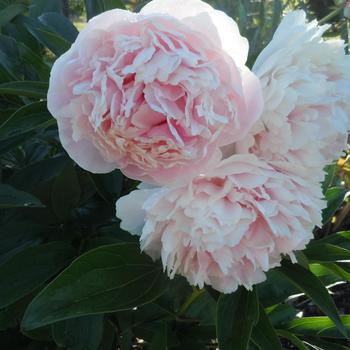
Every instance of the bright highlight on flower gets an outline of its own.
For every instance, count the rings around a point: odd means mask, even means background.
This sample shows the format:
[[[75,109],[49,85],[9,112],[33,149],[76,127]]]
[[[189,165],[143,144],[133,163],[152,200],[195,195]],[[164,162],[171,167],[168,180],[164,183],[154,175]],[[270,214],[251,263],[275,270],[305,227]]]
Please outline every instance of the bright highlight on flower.
[[[128,177],[159,184],[178,182],[182,177],[189,178],[208,168],[221,157],[219,148],[245,136],[254,122],[259,118],[262,107],[262,99],[258,79],[244,66],[248,48],[246,40],[240,36],[236,23],[224,14],[198,0],[182,1],[163,0],[151,2],[138,14],[120,10],[106,12],[92,19],[69,51],[57,60],[52,71],[48,101],[49,109],[58,121],[61,141],[69,154],[80,166],[93,172],[104,173],[119,167]],[[187,17],[175,15],[181,13]]]

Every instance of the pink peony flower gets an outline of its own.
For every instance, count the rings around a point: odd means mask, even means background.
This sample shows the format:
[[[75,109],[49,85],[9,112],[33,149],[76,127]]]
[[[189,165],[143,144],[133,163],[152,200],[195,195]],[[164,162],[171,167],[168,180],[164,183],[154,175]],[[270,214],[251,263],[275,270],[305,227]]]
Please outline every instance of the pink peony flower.
[[[326,40],[322,38],[323,33],[327,30],[329,26],[318,26],[317,20],[307,24],[305,12],[301,11],[296,11],[287,15],[278,28],[272,40],[259,56],[253,68],[253,72],[259,77],[262,85],[265,105],[262,117],[253,127],[249,136],[236,144],[236,153],[251,152],[266,160],[276,162],[286,161],[291,164],[304,166],[309,172],[308,177],[312,177],[321,172],[323,167],[339,156],[342,150],[346,149],[347,143],[347,131],[349,127],[350,105],[350,57],[344,54],[344,42],[338,39]]]
[[[173,187],[143,187],[119,199],[116,205],[117,215],[122,221],[120,226],[129,232],[140,235],[141,249],[155,259],[160,258],[171,279],[176,274],[184,275],[191,284],[203,287],[205,283],[224,293],[232,293],[240,284],[250,289],[252,285],[261,282],[265,279],[265,271],[280,264],[282,254],[290,255],[294,259],[293,251],[303,249],[312,237],[313,226],[321,224],[321,209],[323,202],[319,200],[321,190],[318,184],[312,185],[296,175],[290,176],[274,169],[253,155],[235,155],[223,161],[214,169],[185,185]]]
[[[174,182],[184,177],[190,178],[208,168],[221,157],[220,147],[243,138],[262,112],[262,97],[259,81],[244,65],[247,57],[248,41],[240,36],[236,23],[224,14],[199,0],[153,0],[137,14],[121,10],[108,11],[92,19],[80,34],[70,50],[56,61],[52,70],[48,99],[48,109],[57,120],[61,142],[71,157],[82,167],[92,172],[103,173],[119,168],[129,177],[158,184]]]

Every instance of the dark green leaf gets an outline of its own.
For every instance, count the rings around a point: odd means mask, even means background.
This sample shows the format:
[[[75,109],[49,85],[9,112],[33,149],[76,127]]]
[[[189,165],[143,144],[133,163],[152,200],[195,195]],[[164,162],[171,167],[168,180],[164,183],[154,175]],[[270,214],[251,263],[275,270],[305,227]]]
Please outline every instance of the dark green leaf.
[[[28,308],[22,322],[22,326],[26,329],[31,329],[59,321],[80,316],[125,310],[151,302],[161,295],[167,289],[168,279],[163,273],[161,266],[152,262],[150,258],[140,253],[138,245],[134,244],[115,244],[108,246],[103,246],[85,253],[76,260],[40,293],[34,299]]]
[[[50,229],[47,227],[40,224],[29,221],[15,221],[0,226],[0,263],[24,249],[29,246],[36,245],[42,241],[45,236],[49,233]]]
[[[336,306],[328,291],[322,283],[313,273],[297,264],[293,264],[286,261],[279,270],[294,284],[303,292],[310,297],[315,304],[327,315],[332,319],[340,331],[346,336],[346,330],[340,319]]]
[[[297,337],[293,334],[285,330],[276,330],[277,334],[281,337],[287,339],[300,350],[309,350],[303,342]]]
[[[45,206],[36,198],[32,195],[28,193],[18,190],[8,185],[0,184],[0,208],[11,208],[30,207],[34,207],[41,208]]]
[[[85,4],[87,13],[88,20],[89,19],[101,13],[109,10],[118,8],[125,9],[125,7],[122,1],[120,0],[85,0]]]
[[[44,82],[34,81],[14,81],[12,82],[0,84],[0,94],[9,94],[39,98],[46,98],[47,94],[48,87],[48,83]]]
[[[252,331],[252,339],[255,345],[261,350],[282,350],[282,347],[275,330],[272,325],[271,322],[262,305],[260,305],[259,310],[259,321],[254,327]],[[242,313],[241,317],[244,315]]]
[[[43,61],[42,57],[27,46],[21,42],[18,43],[18,48],[21,59],[34,70],[37,74],[39,79],[45,82],[49,80],[50,71],[50,67]]]
[[[54,32],[59,35],[63,38],[71,43],[74,42],[79,33],[75,26],[69,21],[66,17],[59,13],[49,12],[51,13],[45,13],[39,17],[40,22],[48,27]]]
[[[338,233],[327,236],[325,238],[315,241],[310,244],[310,246],[314,244],[318,244],[322,243],[335,245],[350,250],[350,231],[344,231],[342,232],[338,232]]]
[[[51,50],[56,56],[60,56],[70,48],[71,43],[59,35],[55,33],[48,27],[44,25],[38,20],[31,19],[27,17],[23,19],[23,23],[31,34],[42,44]]]
[[[52,158],[45,159],[41,161],[34,163],[14,173],[9,180],[9,184],[19,189],[24,190],[30,191],[44,182],[51,180],[60,174],[63,170],[71,161],[67,156],[60,156]]]
[[[20,4],[10,4],[10,5],[0,11],[0,27],[4,26],[6,24],[10,21],[15,17],[20,14],[26,10],[26,8],[24,5]]]
[[[62,1],[60,0],[32,0],[31,3],[30,9],[30,13],[29,13],[31,17],[36,18],[46,12],[56,12],[61,13],[62,11]]]
[[[35,131],[29,131],[24,133],[7,138],[3,140],[1,140],[0,145],[0,155],[1,155],[19,146],[35,135]]]
[[[52,194],[51,196],[52,206],[57,217],[63,220],[65,220],[69,217],[71,210],[77,206],[79,202],[81,194],[81,190],[76,171],[72,163],[68,165],[56,179],[53,185]]]
[[[273,306],[266,309],[266,311],[274,327],[285,324],[294,319],[297,313],[297,311],[295,308],[288,304],[278,304]]]
[[[4,69],[6,73],[12,80],[16,80],[19,75],[20,71],[20,64],[19,56],[18,43],[13,38],[4,35],[0,35],[0,64]]]
[[[343,203],[345,194],[346,194],[347,190],[341,187],[333,187],[329,189],[328,189],[325,196],[327,200],[327,208],[324,209],[322,214],[323,218],[323,224],[325,224],[330,221],[333,216]]]
[[[259,311],[257,295],[255,291],[250,292],[241,286],[236,292],[229,295],[225,294],[221,295],[218,301],[217,308],[217,334],[220,350],[246,350],[249,342],[253,325],[258,321],[259,315]],[[242,314],[245,317],[242,319]]]
[[[266,281],[257,285],[257,290],[259,295],[259,299],[263,304],[265,306],[271,306],[285,301],[290,295],[297,294],[299,291],[283,274],[276,269],[274,269],[267,272],[267,277]]]
[[[29,247],[10,258],[0,265],[0,308],[6,307],[20,299],[29,293],[53,276],[72,260],[74,253],[73,249],[67,244],[63,242],[52,242],[47,244],[34,247]]]
[[[304,252],[307,256],[311,262],[333,262],[349,260],[350,258],[350,250],[327,243],[316,243],[309,246]]]
[[[23,106],[14,113],[4,123],[0,125],[0,139],[3,140],[16,136],[25,134],[36,129],[44,128],[52,123],[55,123],[55,121],[51,116],[47,109],[46,105],[46,101],[42,101],[36,102]]]
[[[302,336],[306,335],[309,336],[317,336],[331,338],[345,338],[344,334],[339,331],[332,320],[328,317],[304,317],[292,321],[287,325],[287,329],[291,332],[297,335]],[[350,331],[350,316],[341,316],[341,320],[345,327],[348,332]]]
[[[335,164],[331,164],[325,167],[325,174],[326,172],[325,178],[322,184],[322,189],[324,194],[326,193],[329,188],[333,185],[336,174],[337,165],[334,163]]]
[[[97,350],[102,339],[103,329],[103,315],[93,315],[89,316],[80,317],[60,322],[52,325],[54,339],[58,347],[73,350]]]
[[[118,199],[122,192],[123,186],[123,176],[120,170],[115,170],[107,174],[93,174],[92,179],[96,186],[98,192],[102,198],[108,202],[114,202]]]
[[[161,325],[158,330],[155,334],[150,345],[149,350],[166,350],[168,349],[167,342],[167,326],[165,322],[162,322]]]

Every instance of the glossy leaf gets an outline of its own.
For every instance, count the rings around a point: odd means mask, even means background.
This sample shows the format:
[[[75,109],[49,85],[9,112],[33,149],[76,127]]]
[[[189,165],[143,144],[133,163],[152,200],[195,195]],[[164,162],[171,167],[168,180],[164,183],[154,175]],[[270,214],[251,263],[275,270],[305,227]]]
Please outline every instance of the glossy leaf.
[[[81,190],[76,171],[72,163],[68,165],[56,179],[53,185],[51,197],[52,206],[56,215],[60,219],[65,220],[68,218],[71,211],[74,208],[78,205],[81,194]]]
[[[30,194],[16,189],[11,186],[3,184],[0,184],[0,208],[25,208],[23,207],[41,208],[45,206],[37,198]]]
[[[15,302],[31,292],[58,272],[71,261],[74,255],[74,251],[69,244],[62,242],[53,242],[46,244],[33,247],[29,247],[8,259],[0,265],[0,308],[5,307]]]
[[[23,328],[28,329],[36,328],[59,321],[80,316],[125,310],[151,302],[161,295],[167,289],[168,279],[163,273],[161,266],[152,262],[147,256],[140,254],[139,247],[134,244],[116,244],[97,248],[84,254],[77,259],[40,293],[34,299],[28,308],[22,322]]]
[[[278,330],[276,331],[279,336],[288,340],[295,346],[300,350],[309,350],[307,346],[297,337],[293,334],[285,330]]]
[[[32,0],[31,3],[30,9],[30,13],[29,13],[31,17],[36,18],[46,12],[58,12],[58,13],[62,12],[62,4],[61,0]]]
[[[316,243],[309,246],[304,252],[307,256],[311,262],[329,262],[346,261],[350,261],[350,250],[327,243]]]
[[[345,336],[346,330],[340,319],[336,306],[328,291],[324,286],[320,280],[308,270],[304,268],[297,264],[293,264],[288,262],[284,262],[283,266],[279,270],[294,284],[304,293],[309,296],[316,305],[327,315],[333,320],[335,324],[338,328]]]
[[[12,82],[0,84],[0,94],[11,94],[15,95],[32,97],[39,98],[46,98],[47,94],[48,87],[48,83],[44,82],[34,81],[14,81]]]
[[[103,12],[114,9],[118,8],[125,9],[125,7],[122,1],[120,0],[85,0],[85,2],[87,14],[88,19],[89,19]]]
[[[22,107],[12,114],[10,118],[0,125],[0,139],[2,140],[27,133],[31,131],[45,127],[50,124],[55,123],[55,121],[50,114],[47,109],[46,105],[47,105],[46,101],[42,101],[38,102],[34,102],[26,105]]]
[[[323,224],[325,224],[330,221],[333,216],[343,203],[345,194],[346,194],[347,190],[341,187],[333,187],[329,189],[328,189],[325,196],[327,200],[327,208],[324,209],[322,214],[323,218]]]
[[[271,322],[262,305],[260,305],[259,310],[259,318],[258,322],[253,329],[252,334],[252,339],[255,345],[261,350],[282,350],[282,347],[275,330],[271,323]]]
[[[293,320],[288,324],[286,328],[291,332],[297,335],[304,336],[318,336],[332,338],[345,338],[345,335],[341,332],[337,328],[329,317],[305,317]],[[350,329],[350,316],[341,316],[342,323],[344,324],[345,328],[349,333]]]
[[[44,25],[38,20],[31,19],[26,17],[23,21],[24,24],[30,33],[42,44],[51,50],[56,56],[60,56],[70,48],[71,43],[58,34],[53,32],[50,28]]]
[[[255,291],[250,292],[241,286],[235,293],[221,295],[218,301],[217,308],[217,334],[220,350],[246,350],[248,346],[253,326],[258,321],[259,315],[259,309],[257,295]],[[242,319],[242,314],[245,317]]]
[[[24,4],[14,3],[16,4],[11,4],[0,11],[0,27],[4,26],[6,24],[13,19],[13,18],[22,13],[26,10],[26,6],[22,5]]]
[[[97,350],[102,340],[103,330],[103,315],[92,315],[88,316],[80,317],[60,322],[52,325],[53,336],[56,343],[60,348],[79,350],[83,350],[87,349],[92,350]]]
[[[51,12],[42,14],[39,18],[39,21],[48,27],[54,32],[72,44],[74,42],[79,33],[75,26],[62,14],[53,12]]]

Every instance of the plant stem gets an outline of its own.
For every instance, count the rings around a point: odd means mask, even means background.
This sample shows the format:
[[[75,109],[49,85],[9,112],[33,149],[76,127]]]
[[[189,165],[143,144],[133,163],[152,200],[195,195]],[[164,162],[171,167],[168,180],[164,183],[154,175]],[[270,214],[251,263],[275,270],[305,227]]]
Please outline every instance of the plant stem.
[[[181,307],[177,314],[179,316],[183,315],[188,309],[195,300],[201,295],[205,292],[205,290],[204,288],[199,290],[196,288],[194,288],[192,293],[191,295],[185,302]]]
[[[330,13],[319,21],[319,24],[322,25],[326,23],[330,20],[337,16],[343,9],[343,5],[342,7],[337,8]]]

